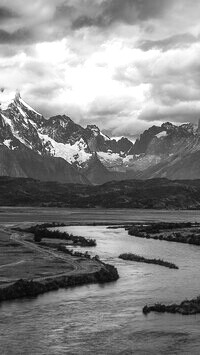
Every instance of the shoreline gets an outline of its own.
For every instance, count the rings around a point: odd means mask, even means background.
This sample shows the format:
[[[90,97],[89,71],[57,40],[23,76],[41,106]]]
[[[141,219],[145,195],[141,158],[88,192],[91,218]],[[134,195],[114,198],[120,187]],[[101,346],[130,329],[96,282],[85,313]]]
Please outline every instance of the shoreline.
[[[180,243],[193,245],[200,246],[200,224],[198,223],[185,222],[177,223],[167,223],[163,222],[151,223],[148,222],[145,226],[141,223],[136,224],[131,227],[125,227],[128,231],[129,235],[134,237],[146,239],[151,239],[161,241],[171,242],[176,243]]]
[[[119,276],[117,269],[113,266],[108,264],[104,264],[99,270],[94,272],[90,273],[77,274],[68,276],[66,275],[60,276],[56,276],[48,279],[44,279],[44,281],[40,281],[28,280],[20,279],[11,285],[0,288],[0,303],[11,300],[23,298],[32,298],[44,293],[57,290],[61,288],[67,289],[67,288],[85,285],[88,284],[93,284],[97,283],[101,284],[109,282],[113,282],[118,280]]]
[[[0,303],[4,301],[27,297],[34,297],[41,294],[61,288],[66,288],[88,284],[113,282],[118,280],[119,276],[118,271],[114,266],[104,263],[99,260],[92,260],[87,258],[82,255],[79,257],[67,254],[57,250],[51,249],[50,247],[44,248],[37,243],[31,242],[27,238],[30,234],[22,231],[17,234],[13,229],[15,226],[25,228],[26,223],[21,223],[11,227],[2,226],[0,233],[2,233],[2,237],[0,240],[2,245],[1,252],[1,261],[0,267],[3,271],[0,284]],[[10,251],[16,258],[14,263],[5,255],[10,255]],[[2,262],[2,258],[4,258],[5,262]],[[29,272],[25,271],[29,268]],[[30,224],[35,226],[35,223]],[[45,274],[45,267],[47,271]],[[4,247],[6,244],[6,250]]]

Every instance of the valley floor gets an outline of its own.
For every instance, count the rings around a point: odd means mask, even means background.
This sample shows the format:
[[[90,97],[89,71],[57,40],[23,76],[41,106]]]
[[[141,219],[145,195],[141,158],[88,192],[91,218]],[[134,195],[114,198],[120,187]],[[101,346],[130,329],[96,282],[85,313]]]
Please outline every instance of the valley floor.
[[[68,255],[48,247],[41,246],[30,241],[30,240],[24,232],[17,232],[12,229],[14,227],[24,227],[41,222],[63,221],[67,225],[129,225],[134,222],[144,221],[163,220],[178,221],[182,222],[187,220],[200,222],[200,211],[175,211],[132,210],[120,209],[116,210],[108,209],[73,209],[39,208],[13,208],[1,207],[0,216],[0,289],[2,290],[14,285],[19,280],[33,281],[42,285],[56,281],[63,287],[87,283],[94,283],[112,281],[117,280],[118,276],[117,271],[111,269],[97,260],[91,260],[81,256],[74,256]],[[58,285],[51,285],[48,287],[59,288]],[[0,295],[0,301],[6,298]],[[46,291],[42,288],[42,293]],[[11,298],[16,298],[15,295]]]

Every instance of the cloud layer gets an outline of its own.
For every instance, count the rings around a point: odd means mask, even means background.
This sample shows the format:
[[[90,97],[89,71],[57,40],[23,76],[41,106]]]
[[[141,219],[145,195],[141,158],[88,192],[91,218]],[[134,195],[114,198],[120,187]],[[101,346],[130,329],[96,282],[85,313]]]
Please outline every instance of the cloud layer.
[[[74,120],[84,125],[93,122],[112,136],[124,135],[135,136],[150,125],[165,121],[180,122],[196,122],[200,115],[200,25],[198,15],[200,11],[200,4],[198,0],[63,0],[14,0],[0,0],[0,70],[1,86],[20,90],[24,99],[47,117],[60,113],[71,115]]]

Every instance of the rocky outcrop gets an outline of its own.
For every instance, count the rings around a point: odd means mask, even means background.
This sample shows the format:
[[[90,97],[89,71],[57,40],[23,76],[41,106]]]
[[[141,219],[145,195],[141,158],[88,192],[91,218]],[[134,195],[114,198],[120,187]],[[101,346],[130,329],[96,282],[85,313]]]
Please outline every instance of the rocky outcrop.
[[[87,284],[100,283],[104,283],[109,282],[116,281],[119,277],[117,269],[113,266],[106,264],[100,263],[100,267],[99,271],[91,273],[80,274],[68,276],[62,276],[50,278],[40,282],[31,280],[32,281],[21,279],[11,285],[6,287],[0,288],[0,302],[19,298],[28,297],[34,297],[40,294],[51,291],[57,290],[60,288],[65,288]]]
[[[162,132],[163,129],[160,127],[154,125],[149,129],[144,131],[136,141],[133,148],[133,153],[138,155],[143,154],[144,154],[147,152],[148,146],[154,137],[161,132]]]
[[[56,116],[50,117],[49,119],[45,121],[42,127],[41,132],[42,133],[46,135],[47,135],[54,140],[59,143],[67,144],[72,144],[72,146],[75,142],[80,140],[84,135],[84,128],[83,128],[79,125],[73,122],[68,116],[64,115],[58,115]]]

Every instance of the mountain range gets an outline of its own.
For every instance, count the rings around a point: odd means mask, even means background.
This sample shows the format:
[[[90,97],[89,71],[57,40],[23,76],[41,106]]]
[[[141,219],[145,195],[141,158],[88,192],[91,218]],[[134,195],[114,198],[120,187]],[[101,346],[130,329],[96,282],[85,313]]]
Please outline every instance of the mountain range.
[[[13,93],[1,88],[0,93],[0,176],[32,178],[44,181],[56,181],[62,183],[93,184],[102,184],[108,181],[115,180],[164,178],[173,179],[200,179],[200,127],[189,123],[183,124],[178,126],[168,122],[164,123],[160,126],[153,126],[140,135],[135,144],[125,136],[118,140],[109,137],[101,132],[97,125],[88,125],[84,128],[65,115],[54,116],[47,119],[27,104],[21,97],[20,93]]]

